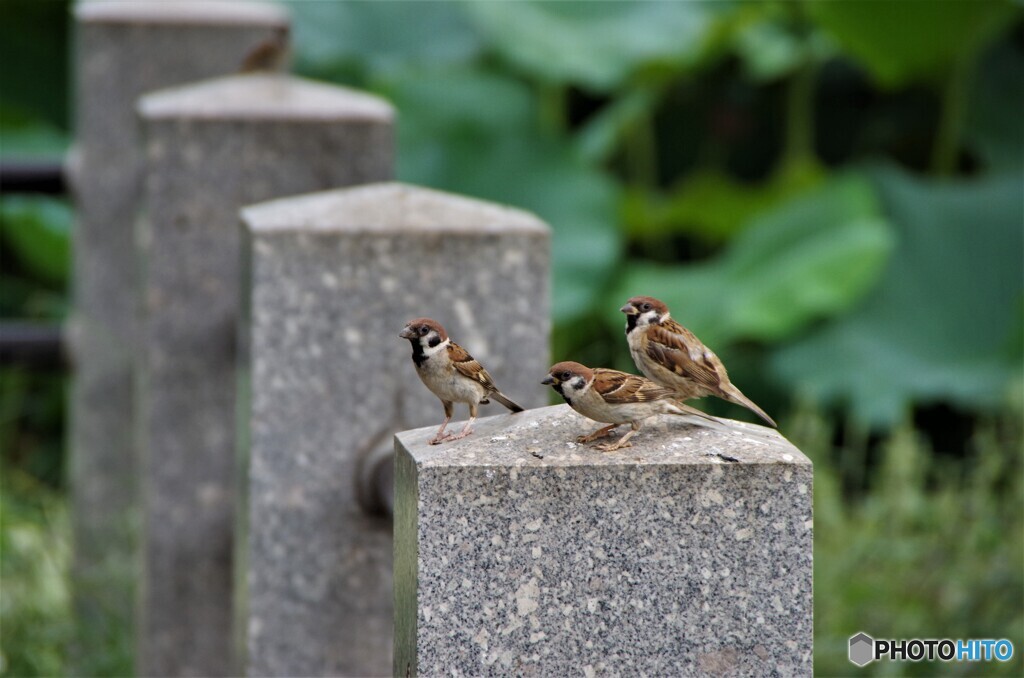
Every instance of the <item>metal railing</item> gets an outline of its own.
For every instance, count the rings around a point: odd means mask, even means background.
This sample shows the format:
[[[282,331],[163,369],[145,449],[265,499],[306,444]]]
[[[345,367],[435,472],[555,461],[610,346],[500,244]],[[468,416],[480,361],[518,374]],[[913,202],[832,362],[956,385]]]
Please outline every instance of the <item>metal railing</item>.
[[[71,367],[65,347],[64,332],[60,324],[10,319],[0,319],[0,366],[17,365],[40,370],[62,370]],[[0,160],[0,194],[21,193],[39,193],[51,195],[64,195],[67,191],[62,159],[42,159],[38,160]]]

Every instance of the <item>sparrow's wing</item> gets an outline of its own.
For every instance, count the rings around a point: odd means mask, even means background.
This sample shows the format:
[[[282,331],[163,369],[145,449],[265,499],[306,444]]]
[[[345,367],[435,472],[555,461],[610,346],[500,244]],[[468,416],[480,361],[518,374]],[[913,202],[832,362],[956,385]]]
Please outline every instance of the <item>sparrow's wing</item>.
[[[723,376],[719,369],[721,363],[715,354],[704,346],[694,334],[674,321],[662,325],[651,325],[648,329],[647,353],[649,357],[677,374],[697,381],[715,389],[719,388]]]
[[[489,391],[496,391],[497,389],[489,373],[464,349],[454,342],[450,342],[447,348],[450,359],[456,370],[461,374],[480,383]]]
[[[619,404],[640,402],[656,400],[671,396],[674,392],[669,389],[664,388],[643,377],[609,369],[599,368],[594,370],[594,378],[593,387],[609,404]]]

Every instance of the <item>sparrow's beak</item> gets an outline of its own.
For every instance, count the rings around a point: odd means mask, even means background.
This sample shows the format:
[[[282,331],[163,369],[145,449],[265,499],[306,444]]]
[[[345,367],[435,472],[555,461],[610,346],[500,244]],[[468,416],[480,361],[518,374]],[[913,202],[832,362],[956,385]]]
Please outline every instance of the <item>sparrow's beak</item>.
[[[637,311],[634,306],[630,304],[626,304],[620,308],[620,312],[621,312],[627,315],[636,315]]]
[[[557,380],[553,376],[549,374],[541,382],[541,384],[546,385],[552,385],[557,383]]]
[[[398,335],[400,338],[409,339],[413,338],[415,336],[413,331],[409,327],[405,327]]]

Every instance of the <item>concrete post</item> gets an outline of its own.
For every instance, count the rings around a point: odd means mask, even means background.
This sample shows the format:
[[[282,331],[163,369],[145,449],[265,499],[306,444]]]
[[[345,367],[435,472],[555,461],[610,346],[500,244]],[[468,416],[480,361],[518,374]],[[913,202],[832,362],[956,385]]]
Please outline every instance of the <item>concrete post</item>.
[[[70,443],[75,552],[74,589],[82,646],[75,651],[77,668],[84,674],[121,672],[125,666],[96,665],[87,646],[117,648],[106,655],[128,656],[132,651],[123,641],[131,638],[138,513],[138,469],[134,430],[132,351],[138,322],[138,284],[133,232],[140,194],[142,159],[134,105],[145,91],[237,70],[248,52],[287,27],[287,16],[278,6],[256,3],[179,3],[138,0],[134,2],[80,2],[75,9],[75,113],[76,145],[68,161],[68,177],[76,200],[74,311],[69,326],[76,373],[72,384]]]
[[[140,399],[145,470],[143,478],[144,528],[144,587],[140,674],[146,675],[224,675],[236,671],[231,662],[232,583],[236,493],[236,335],[239,320],[242,254],[238,210],[243,205],[283,195],[390,178],[392,171],[392,108],[384,101],[367,95],[286,76],[253,74],[205,82],[147,95],[140,102],[147,162],[145,228],[141,236],[145,267],[145,318]]]
[[[428,447],[429,427],[397,435],[395,534],[396,641],[394,675],[812,675],[812,467],[808,459],[776,432],[732,421],[740,432],[721,433],[689,426],[668,416],[654,420],[633,439],[634,446],[607,454],[572,441],[599,426],[562,405],[482,421],[475,436],[450,444]]]
[[[533,215],[487,203],[393,182],[269,202],[242,211],[251,243],[250,341],[252,362],[248,644],[250,675],[389,675],[392,664],[392,544],[390,519],[369,514],[357,484],[381,457],[392,453],[394,432],[421,425],[440,425],[443,406],[416,378],[408,344],[396,336],[409,319],[427,314],[443,322],[451,336],[485,365],[503,391],[526,407],[544,404],[548,396],[536,381],[548,364],[549,308],[549,228]],[[460,404],[456,418],[468,416]]]

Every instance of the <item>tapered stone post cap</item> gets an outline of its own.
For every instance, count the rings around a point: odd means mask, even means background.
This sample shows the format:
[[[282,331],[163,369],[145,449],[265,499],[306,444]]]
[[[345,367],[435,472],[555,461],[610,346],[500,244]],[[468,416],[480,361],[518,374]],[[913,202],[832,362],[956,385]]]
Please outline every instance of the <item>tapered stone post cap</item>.
[[[74,15],[79,22],[94,23],[169,24],[198,24],[202,25],[231,24],[277,27],[288,25],[288,12],[277,4],[239,0],[89,0],[75,4]]]
[[[497,232],[521,231],[546,235],[550,232],[549,227],[532,213],[480,200],[397,182],[383,182],[274,200],[245,208],[242,212],[243,219],[255,233],[286,232],[292,230],[332,232],[349,232],[361,230],[373,232],[464,232],[476,235]]]
[[[578,466],[582,464],[598,466],[638,465],[775,464],[810,465],[810,460],[775,430],[757,425],[725,419],[733,430],[725,432],[687,424],[684,418],[672,415],[661,415],[647,420],[640,432],[631,439],[632,445],[612,452],[599,451],[591,444],[575,443],[576,436],[589,434],[604,425],[590,420],[576,413],[567,405],[556,405],[514,414],[499,415],[478,420],[474,425],[474,433],[467,438],[440,445],[428,445],[427,441],[436,433],[436,425],[398,433],[395,439],[422,467],[495,465],[505,467],[513,465],[536,466]],[[624,424],[603,442],[610,442],[630,429]]]
[[[360,121],[390,123],[394,116],[394,109],[386,100],[366,93],[334,85],[321,83],[287,74],[273,73],[250,73],[217,78],[156,91],[140,98],[137,109],[140,114],[148,119],[179,118],[222,120],[282,119],[292,122],[303,119],[314,121]]]

